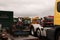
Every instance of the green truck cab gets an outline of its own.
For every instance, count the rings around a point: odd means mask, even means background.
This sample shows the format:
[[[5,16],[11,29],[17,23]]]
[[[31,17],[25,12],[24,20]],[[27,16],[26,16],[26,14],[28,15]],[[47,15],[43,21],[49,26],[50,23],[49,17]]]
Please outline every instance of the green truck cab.
[[[13,11],[0,11],[0,30],[5,29],[9,31],[10,31],[13,23]]]

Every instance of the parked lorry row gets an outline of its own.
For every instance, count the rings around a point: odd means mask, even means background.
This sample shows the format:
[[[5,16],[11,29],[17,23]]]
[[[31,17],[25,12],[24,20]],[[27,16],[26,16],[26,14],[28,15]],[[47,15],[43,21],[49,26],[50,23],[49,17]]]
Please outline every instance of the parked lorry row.
[[[30,30],[30,34],[33,35],[40,37],[42,37],[43,36],[48,38],[49,39],[54,40],[54,38],[52,38],[58,35],[59,34],[55,35],[56,33],[54,32],[57,32],[57,29],[58,31],[60,27],[55,27],[54,24],[54,17],[56,16],[49,16],[41,18],[37,17],[30,18],[28,17],[22,17],[14,18],[13,15],[13,11],[0,11],[0,30],[5,29],[7,30],[7,32],[13,35],[21,35],[19,34],[25,35],[23,34],[29,35],[29,32]],[[50,36],[51,34],[52,36]]]
[[[9,32],[8,33],[12,34],[12,33],[16,34],[14,33],[19,34],[22,32],[25,33],[26,33],[27,30],[30,29],[30,34],[33,35],[40,37],[45,37],[49,40],[60,40],[60,0],[56,0],[54,10],[54,16],[48,16],[41,18],[37,17],[31,18],[27,17],[17,18],[17,23],[15,19],[14,21],[13,12],[14,11],[0,11],[0,30],[5,29]],[[19,33],[20,30],[21,32]],[[24,31],[25,32],[23,32],[23,31]]]
[[[38,27],[40,28],[43,28],[42,26],[43,26],[43,22],[41,22],[41,20],[44,20],[38,17],[29,18],[29,17],[18,17],[18,18],[14,18],[13,15],[14,14],[13,11],[0,11],[0,31],[1,29],[6,29],[8,31],[8,33],[10,33],[10,34],[16,34],[19,35],[22,34],[21,32],[23,32],[23,34],[26,33],[28,35],[29,30],[31,34],[34,35],[34,31],[38,32],[37,30],[38,30]],[[51,25],[54,25],[51,23]],[[37,35],[40,35],[37,33]],[[46,25],[46,22],[45,22]],[[33,30],[34,27],[34,30]],[[36,26],[38,26],[36,27]],[[50,19],[50,18],[49,18]],[[32,30],[33,30],[33,31]],[[23,31],[24,31],[24,32]],[[26,32],[27,32],[27,33]]]
[[[0,31],[6,29],[6,31],[12,35],[21,35],[19,34],[25,35],[29,35],[29,27],[31,23],[31,19],[28,17],[22,17],[14,18],[14,14],[13,11],[0,11]]]

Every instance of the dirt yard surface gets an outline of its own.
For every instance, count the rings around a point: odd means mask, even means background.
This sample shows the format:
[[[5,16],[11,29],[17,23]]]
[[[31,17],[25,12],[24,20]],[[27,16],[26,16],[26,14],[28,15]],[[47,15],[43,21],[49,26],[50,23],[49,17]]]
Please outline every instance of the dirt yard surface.
[[[30,36],[22,37],[24,36],[15,37],[14,40],[39,40],[39,38],[35,37],[28,35]]]

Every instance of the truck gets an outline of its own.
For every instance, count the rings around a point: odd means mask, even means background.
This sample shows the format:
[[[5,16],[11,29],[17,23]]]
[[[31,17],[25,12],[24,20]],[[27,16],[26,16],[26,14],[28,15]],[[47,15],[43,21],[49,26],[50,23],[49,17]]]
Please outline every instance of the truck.
[[[30,31],[29,27],[31,23],[31,19],[28,17],[17,17],[19,18],[14,18],[13,29],[12,28],[14,36],[27,35],[25,36],[29,35],[29,31]]]
[[[12,34],[12,30],[11,30],[13,22],[13,11],[1,11],[0,9],[0,40],[6,39],[7,40],[8,38],[8,34],[7,36],[8,32],[10,34]]]
[[[36,34],[34,32],[36,32],[37,31],[37,35],[38,35],[38,37],[45,37],[46,39],[48,39],[48,40],[60,40],[60,0],[56,0],[56,2],[55,2],[55,7],[54,7],[54,18],[53,18],[53,21],[48,22],[46,21],[44,22],[44,21],[42,22],[43,25],[41,26],[40,24],[39,27],[37,27],[38,25],[36,26],[33,25],[31,27],[32,32],[30,32]],[[43,20],[44,20],[44,18],[47,18],[45,17],[43,18]],[[45,22],[46,24],[44,25]],[[47,25],[49,25],[47,26]],[[34,29],[34,28],[36,28]],[[50,19],[50,18],[49,19]],[[46,20],[46,19],[45,19]],[[48,23],[48,24],[47,23]],[[47,24],[47,25],[46,25]],[[36,27],[37,27],[37,28]],[[33,29],[33,30],[32,29]],[[36,30],[35,29],[36,29]],[[37,30],[38,29],[38,30]]]
[[[38,16],[34,16],[36,17],[31,18],[31,22],[30,29],[30,34],[34,36],[40,36],[40,30],[39,32],[38,34],[38,29],[44,28],[42,26],[41,28],[40,22],[40,18]]]
[[[13,11],[0,11],[0,30],[5,29],[9,32],[11,31],[11,29],[13,22]]]

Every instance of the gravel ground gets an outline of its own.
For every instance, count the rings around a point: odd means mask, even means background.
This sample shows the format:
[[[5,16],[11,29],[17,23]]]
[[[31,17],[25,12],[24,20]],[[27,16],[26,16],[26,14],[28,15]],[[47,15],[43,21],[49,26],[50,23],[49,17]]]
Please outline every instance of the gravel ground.
[[[21,36],[13,38],[15,39],[13,40],[40,40],[36,37],[35,37],[28,35],[30,36],[25,37]]]

